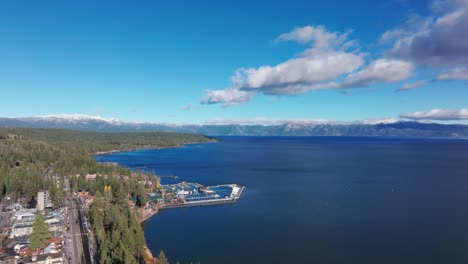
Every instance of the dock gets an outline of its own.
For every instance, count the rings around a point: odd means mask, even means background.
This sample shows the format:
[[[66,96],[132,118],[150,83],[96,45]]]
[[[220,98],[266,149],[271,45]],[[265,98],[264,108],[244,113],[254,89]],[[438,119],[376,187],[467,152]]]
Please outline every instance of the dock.
[[[176,175],[156,175],[160,178],[172,178],[176,179],[179,177]]]
[[[187,207],[212,205],[233,203],[237,202],[240,198],[244,190],[245,186],[237,184],[229,184],[210,186],[206,186],[196,183],[191,183],[181,182],[183,183],[168,185],[163,185],[163,187],[166,191],[165,196],[165,201],[159,204],[159,210],[165,209]]]

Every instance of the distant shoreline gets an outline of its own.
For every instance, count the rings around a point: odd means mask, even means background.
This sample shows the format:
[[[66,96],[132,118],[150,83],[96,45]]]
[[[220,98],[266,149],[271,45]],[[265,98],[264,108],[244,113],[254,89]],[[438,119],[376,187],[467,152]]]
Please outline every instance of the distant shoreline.
[[[117,150],[100,151],[90,154],[93,156],[107,155],[108,154],[123,152],[133,152],[141,150],[157,150],[173,148],[180,148],[186,146],[184,145],[199,144],[212,143],[219,142],[219,140],[212,140],[214,141],[196,142],[190,142],[179,145],[163,147],[151,146],[145,146],[140,148],[136,148]]]

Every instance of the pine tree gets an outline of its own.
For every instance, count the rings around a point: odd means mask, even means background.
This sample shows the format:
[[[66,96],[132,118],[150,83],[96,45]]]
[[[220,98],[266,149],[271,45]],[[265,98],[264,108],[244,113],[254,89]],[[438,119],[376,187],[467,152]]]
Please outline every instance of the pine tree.
[[[158,264],[169,264],[169,262],[165,255],[165,253],[161,250],[159,254],[157,260],[158,258]]]
[[[45,217],[43,215],[39,214],[36,219],[34,224],[33,225],[33,230],[31,235],[30,240],[29,248],[34,250],[37,249],[41,249],[46,247],[47,246],[47,242],[50,237],[49,226],[45,221]]]
[[[52,203],[56,209],[64,206],[64,197],[63,190],[57,188],[56,183],[52,180],[47,183],[50,196],[51,196]]]

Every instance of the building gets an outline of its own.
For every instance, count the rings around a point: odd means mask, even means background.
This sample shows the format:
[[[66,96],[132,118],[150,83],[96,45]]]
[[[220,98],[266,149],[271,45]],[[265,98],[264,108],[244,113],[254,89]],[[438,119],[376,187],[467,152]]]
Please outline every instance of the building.
[[[86,180],[92,180],[96,179],[97,175],[95,174],[86,174],[85,176]]]
[[[52,207],[52,203],[50,198],[49,193],[47,190],[40,190],[37,195],[37,209],[41,211],[42,211],[47,207]]]
[[[19,211],[23,209],[23,206],[21,204],[17,203],[16,203],[12,205],[11,206],[6,208],[6,211]]]
[[[10,234],[10,239],[20,236],[30,235],[32,233],[33,227],[33,222],[21,222],[13,225]]]
[[[51,254],[46,254],[30,256],[26,257],[23,259],[24,263],[28,263],[45,264],[53,264],[64,263],[62,253],[49,253]]]
[[[143,181],[139,181],[139,184],[143,185],[145,188],[152,189],[153,187],[153,182],[144,180]]]
[[[81,190],[77,192],[77,196],[82,197],[86,197],[90,194],[89,193],[88,191],[81,191]]]
[[[31,210],[29,209],[25,209],[27,210],[22,210],[15,213],[11,220],[18,221],[26,222],[31,221],[31,222],[35,221],[36,217],[36,209]]]

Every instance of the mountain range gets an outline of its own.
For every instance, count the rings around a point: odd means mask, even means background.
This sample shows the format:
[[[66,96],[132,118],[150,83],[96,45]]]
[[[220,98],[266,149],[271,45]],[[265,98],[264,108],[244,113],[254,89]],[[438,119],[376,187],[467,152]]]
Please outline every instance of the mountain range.
[[[51,115],[49,116],[6,118],[0,118],[0,126],[42,128],[50,128],[107,132],[139,132],[162,131],[193,133],[215,136],[376,136],[450,138],[468,138],[468,125],[454,124],[425,123],[410,121],[403,121],[361,122],[343,123],[304,121],[287,121],[271,124],[235,124],[231,123],[201,124],[178,124],[135,122],[124,122],[117,119],[111,119],[82,115]]]

